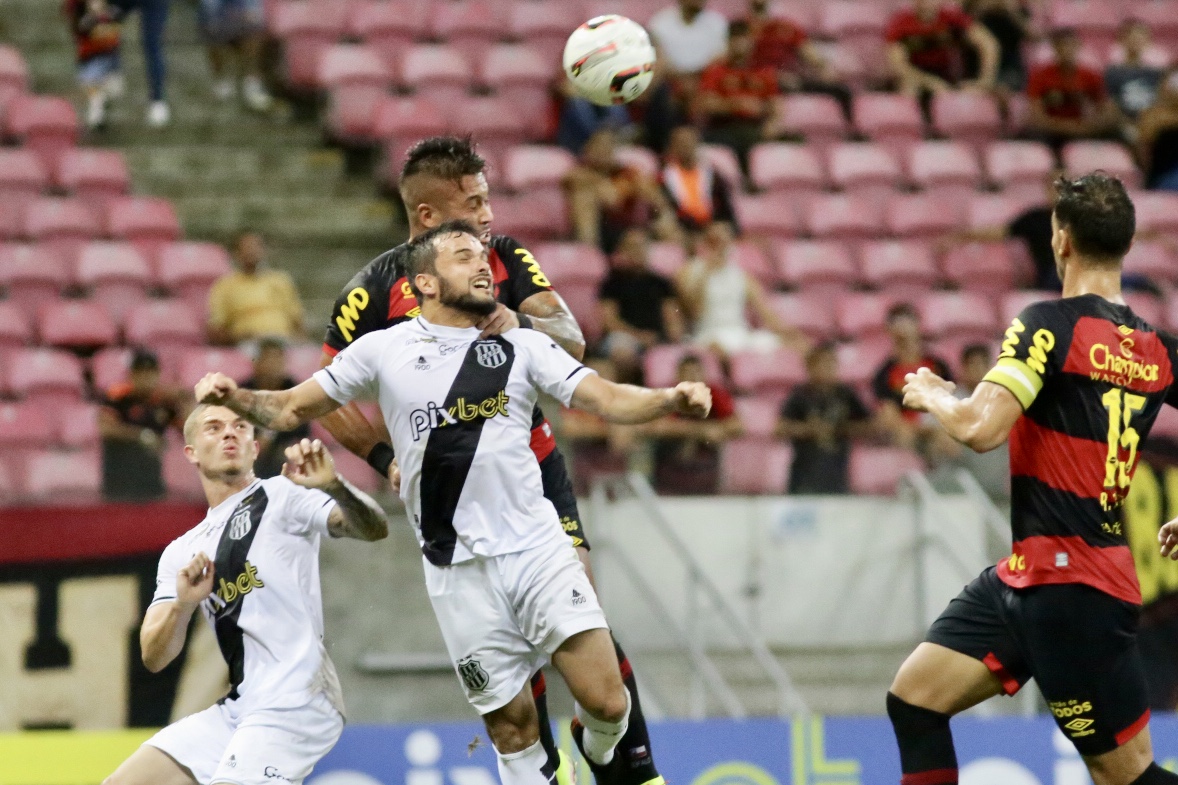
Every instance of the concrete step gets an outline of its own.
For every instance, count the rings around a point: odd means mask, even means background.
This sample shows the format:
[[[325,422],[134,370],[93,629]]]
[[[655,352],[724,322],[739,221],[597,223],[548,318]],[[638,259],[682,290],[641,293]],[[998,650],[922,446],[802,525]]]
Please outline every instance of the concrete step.
[[[187,233],[194,236],[227,239],[248,226],[283,244],[338,245],[382,245],[394,230],[394,209],[389,202],[374,198],[324,198],[299,194],[284,197],[239,193],[230,198],[209,196],[181,197],[173,200]]]
[[[299,149],[248,147],[217,145],[177,145],[173,146],[129,147],[123,149],[138,189],[171,199],[186,196],[234,196],[240,193],[281,196],[293,193],[325,197],[337,194],[343,178],[344,158],[339,151],[325,148]]]

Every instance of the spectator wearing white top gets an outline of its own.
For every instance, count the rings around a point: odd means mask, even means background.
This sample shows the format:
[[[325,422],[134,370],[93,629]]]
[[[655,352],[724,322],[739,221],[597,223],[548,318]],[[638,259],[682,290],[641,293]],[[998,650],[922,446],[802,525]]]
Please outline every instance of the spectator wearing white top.
[[[648,29],[660,51],[661,59],[674,74],[698,74],[714,60],[722,56],[726,51],[728,22],[720,12],[706,9],[707,0],[678,0],[677,5],[660,10],[649,20]]]

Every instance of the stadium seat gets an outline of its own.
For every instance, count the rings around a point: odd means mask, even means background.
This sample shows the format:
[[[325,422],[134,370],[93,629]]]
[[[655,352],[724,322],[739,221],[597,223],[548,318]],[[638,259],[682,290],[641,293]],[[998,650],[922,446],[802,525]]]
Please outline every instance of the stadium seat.
[[[769,352],[737,352],[730,357],[730,374],[733,385],[739,390],[752,394],[784,394],[797,385],[805,381],[806,373],[804,362],[800,354],[793,349],[784,348]]]
[[[430,30],[433,36],[462,51],[470,52],[476,60],[480,59],[495,41],[501,36],[507,22],[501,5],[491,0],[450,0],[450,2],[436,3],[431,7]]]
[[[50,181],[45,168],[40,159],[32,150],[20,148],[12,149],[0,148],[0,200],[8,200],[17,201],[34,198],[40,195],[48,188]]]
[[[834,185],[846,191],[866,194],[878,201],[887,198],[902,181],[901,170],[898,161],[886,147],[872,143],[843,143],[831,147],[828,163],[829,174]]]
[[[84,392],[83,371],[81,363],[74,355],[66,351],[47,348],[34,348],[15,351],[6,356],[6,387],[16,398],[35,397],[43,404],[52,405],[76,402],[82,398]]]
[[[725,373],[719,359],[707,348],[686,344],[660,344],[650,348],[643,357],[644,369],[644,383],[650,387],[669,387],[677,384],[677,367],[681,360],[688,355],[699,358],[703,366],[705,379],[708,384],[723,386],[726,382]]]
[[[806,145],[770,142],[753,146],[749,156],[750,179],[755,187],[764,191],[782,191],[792,195],[800,193],[820,193],[826,185],[826,178],[814,147]]]
[[[931,117],[933,130],[942,136],[968,144],[977,151],[1002,135],[1002,123],[997,104],[990,96],[966,90],[934,94],[931,103]]]
[[[548,279],[557,289],[569,282],[579,282],[597,285],[608,275],[608,263],[604,253],[598,248],[590,245],[572,242],[546,243],[536,247],[534,256]]]
[[[92,449],[98,447],[100,440],[98,417],[99,406],[91,403],[77,403],[57,408],[53,412],[55,431],[55,440],[58,446],[70,449]]]
[[[788,238],[797,236],[800,232],[800,222],[794,194],[783,192],[750,195],[737,193],[734,197],[734,208],[738,223],[744,235],[751,238]]]
[[[549,104],[549,87],[556,69],[555,61],[546,59],[541,51],[529,45],[499,44],[492,47],[479,64],[479,82],[490,89],[499,97],[507,100],[521,113],[538,121],[546,115]]]
[[[1152,325],[1159,325],[1164,323],[1166,316],[1166,305],[1162,299],[1150,293],[1139,291],[1125,291],[1123,296],[1127,304],[1136,315]]]
[[[822,149],[845,139],[848,129],[845,117],[837,100],[828,95],[810,94],[791,94],[778,98],[780,114],[787,129],[803,136],[808,144]]]
[[[806,292],[808,293],[773,293],[768,295],[767,303],[771,309],[783,323],[798,329],[810,338],[819,341],[832,339],[837,332],[834,310],[830,306],[829,296],[821,293]]]
[[[664,0],[586,0],[582,14],[584,19],[589,19],[605,14],[619,14],[639,23],[645,26],[653,15],[666,6]],[[714,4],[718,5],[720,0],[713,0]]]
[[[320,88],[331,91],[332,102],[338,114],[348,109],[349,115],[360,101],[366,101],[371,107],[386,93],[393,83],[392,71],[372,47],[352,44],[338,44],[327,47],[321,54],[316,71],[316,81]]]
[[[952,247],[943,257],[941,266],[947,279],[961,289],[980,292],[996,297],[1014,288],[1015,266],[1008,246],[1001,242],[988,243],[971,243]]]
[[[1155,232],[1167,235],[1172,239],[1178,239],[1178,194],[1164,191],[1146,191],[1132,194],[1135,209],[1138,232]]]
[[[1059,298],[1059,293],[1050,291],[1025,290],[1010,292],[1002,296],[999,302],[999,312],[1000,326],[1005,329],[1025,308],[1035,303]]]
[[[1178,17],[1173,2],[1165,2],[1157,0],[1141,0],[1131,5],[1129,13],[1129,18],[1141,20],[1147,24],[1155,41],[1160,45],[1168,48],[1171,53],[1178,53]]]
[[[874,288],[901,293],[930,290],[938,281],[939,273],[929,246],[920,241],[872,241],[864,243],[861,250],[861,268],[864,281]]]
[[[649,269],[670,279],[674,280],[687,261],[686,252],[681,244],[673,242],[656,242],[650,244],[648,262]]]
[[[196,467],[189,463],[183,451],[183,439],[176,434],[168,433],[165,438],[165,445],[161,454],[161,473],[165,488],[169,497],[199,501],[205,498],[199,472]],[[333,458],[339,458],[339,451],[332,451]],[[350,482],[354,476],[347,475]],[[369,469],[369,474],[376,474]]]
[[[41,304],[58,298],[68,285],[70,280],[67,268],[60,256],[46,246],[19,244],[0,244],[0,285],[4,288],[8,302],[19,307],[31,318]]]
[[[1076,30],[1086,44],[1105,49],[1117,40],[1119,28],[1124,18],[1125,4],[1103,0],[1057,0],[1051,7],[1050,24],[1056,28],[1070,28]]]
[[[8,137],[21,143],[39,156],[46,170],[52,172],[64,151],[75,146],[79,135],[77,116],[72,104],[66,99],[58,97],[24,95],[15,97],[6,104],[3,118],[5,132]]]
[[[336,0],[296,0],[278,4],[268,20],[271,33],[282,42],[286,72],[286,82],[295,91],[307,93],[317,89],[317,69],[322,52],[341,38],[347,29],[349,8],[347,3]]]
[[[76,198],[39,198],[28,203],[24,212],[23,233],[28,239],[42,243],[68,260],[75,258],[82,245],[102,235],[100,220],[84,201]]]
[[[931,336],[944,339],[953,338],[989,340],[1001,331],[992,301],[983,295],[969,292],[934,292],[922,296],[917,303],[921,316],[922,329]]]
[[[1162,406],[1146,441],[1146,450],[1150,449],[1155,439],[1163,439],[1178,443],[1178,409],[1168,406]]]
[[[986,172],[990,181],[1008,194],[1024,193],[1041,201],[1045,198],[1046,181],[1054,167],[1053,155],[1049,147],[1039,142],[1002,140],[994,142],[983,153]]]
[[[912,194],[898,194],[888,199],[884,212],[884,224],[889,234],[898,238],[935,238],[960,230],[963,202],[946,194],[936,195],[926,192]]]
[[[44,448],[53,444],[58,440],[54,421],[58,415],[57,411],[45,407],[41,401],[29,400],[21,403],[4,402],[0,404],[0,451],[6,458],[11,457],[13,451],[21,453],[31,450]]]
[[[116,385],[126,381],[129,373],[133,350],[125,347],[108,347],[97,352],[89,359],[89,368],[94,389],[98,394],[100,398],[109,390]],[[161,358],[161,371],[164,358]]]
[[[110,199],[127,193],[130,185],[130,178],[124,157],[120,151],[85,148],[77,148],[64,151],[54,175],[54,182],[68,193],[99,205]]]
[[[214,281],[232,270],[228,252],[222,246],[212,243],[180,242],[163,246],[158,256],[158,279],[161,285],[174,295],[183,298],[196,313],[203,313],[207,306],[208,293]]]
[[[442,107],[450,107],[466,98],[469,87],[474,81],[473,69],[463,50],[453,46],[426,44],[418,44],[409,48],[402,60],[399,76],[402,85],[415,91],[417,95],[429,97]]]
[[[735,190],[739,190],[742,186],[744,178],[740,163],[734,151],[729,147],[722,145],[703,144],[700,149],[703,156],[729,184]]]
[[[75,276],[78,283],[89,290],[91,296],[103,303],[115,320],[119,320],[129,307],[146,299],[150,272],[145,258],[132,244],[120,242],[92,242],[83,247],[78,256]]]
[[[182,388],[192,388],[209,372],[221,372],[240,382],[250,377],[253,372],[252,362],[246,354],[235,349],[223,349],[208,347],[198,347],[183,351],[180,357],[178,373],[178,382]]]
[[[805,213],[804,224],[811,235],[817,239],[843,239],[848,240],[867,239],[880,236],[884,230],[880,203],[869,196],[861,195],[834,194],[818,196],[811,201]]]
[[[33,332],[28,314],[22,308],[11,302],[0,301],[0,350],[25,346],[31,343],[33,338]]]
[[[765,286],[772,285],[775,278],[775,272],[767,257],[760,243],[750,240],[738,240],[732,244],[729,258],[739,266],[747,273]]]
[[[839,345],[837,349],[839,376],[843,381],[856,387],[866,399],[870,399],[870,385],[876,373],[890,354],[891,348],[889,341],[878,336],[872,339]]]
[[[616,148],[615,156],[622,165],[632,168],[649,177],[659,180],[661,164],[658,156],[648,148],[636,145],[622,145]]]
[[[966,204],[965,225],[971,229],[980,229],[1006,226],[1028,209],[1044,204],[1045,194],[1041,192],[1039,196],[1035,198],[1025,195],[993,194],[974,194]]]
[[[577,2],[570,0],[536,0],[527,3],[517,2],[512,4],[508,11],[507,32],[514,39],[527,42],[529,46],[536,47],[550,64],[559,62],[566,41],[572,30],[589,18]]]
[[[788,486],[790,468],[792,461],[792,447],[782,442],[756,438],[742,438],[726,442],[721,446],[719,492],[724,494],[743,495],[782,495]]]
[[[918,144],[911,149],[907,162],[907,174],[911,182],[936,199],[956,200],[958,204],[965,202],[976,191],[982,180],[982,174],[974,151],[967,145],[961,142],[945,141],[931,141]]]
[[[530,194],[516,196],[501,196],[494,200],[495,232],[516,238],[526,246],[535,246],[547,240],[555,240],[568,234],[569,219],[563,200],[555,202],[549,199],[538,199]]]
[[[104,304],[95,300],[66,299],[47,303],[40,308],[37,315],[37,331],[41,342],[47,346],[83,350],[91,349],[118,343],[118,330],[115,321]]]
[[[186,303],[177,299],[154,299],[128,309],[123,321],[124,337],[128,344],[148,347],[160,355],[169,354],[188,347],[197,346],[203,343],[205,334],[201,321]]]
[[[885,47],[884,32],[887,25],[887,11],[883,4],[861,0],[832,0],[821,4],[818,14],[817,32],[822,37],[839,41],[840,45],[847,47],[872,71],[880,71],[885,64],[884,51]]]
[[[329,92],[324,122],[329,138],[334,142],[345,147],[367,147],[381,141],[375,130],[375,121],[378,108],[382,102],[393,97],[381,93],[375,94],[368,88],[339,88]]]
[[[773,247],[779,281],[787,286],[809,291],[818,291],[828,295],[838,295],[860,281],[858,271],[846,246],[842,243],[829,241],[803,241],[794,240],[779,242]]]
[[[549,145],[517,145],[508,150],[503,160],[506,188],[518,193],[527,193],[560,201],[563,197],[562,179],[576,166],[576,160],[571,153],[560,147]]]
[[[542,130],[533,118],[527,117],[517,112],[508,101],[499,98],[478,96],[465,98],[444,108],[449,111],[448,124],[450,131],[462,135],[469,134],[478,140],[481,149],[485,149],[501,160],[510,148],[539,134]]]
[[[388,68],[393,69],[397,55],[419,38],[425,37],[428,30],[427,17],[429,4],[410,0],[353,0],[347,23],[347,34],[351,37],[364,42],[381,56]]]
[[[902,478],[910,471],[923,472],[925,468],[922,460],[916,453],[898,448],[861,445],[855,445],[851,451],[849,472],[851,489],[854,493],[870,495],[894,495]]]
[[[108,203],[106,222],[108,232],[113,239],[131,241],[148,259],[156,256],[164,246],[181,238],[181,227],[174,207],[169,200],[155,197],[120,197]]]
[[[414,142],[423,138],[442,134],[447,128],[446,117],[431,99],[421,96],[384,96],[373,110],[373,135],[376,139],[387,140],[386,156],[389,169],[388,182],[395,186],[405,154]]]
[[[1143,240],[1135,240],[1124,260],[1123,271],[1126,275],[1137,275],[1146,277],[1159,284],[1173,284],[1178,282],[1178,261],[1167,244],[1155,241]]]
[[[8,99],[26,92],[29,87],[29,74],[27,65],[20,51],[12,46],[0,44],[0,106],[3,106]]]
[[[762,439],[772,439],[775,435],[782,399],[777,396],[752,396],[736,398],[734,402],[737,413],[743,427],[743,436]]]
[[[102,475],[100,455],[97,450],[77,451],[43,450],[30,455],[24,462],[24,477],[23,490],[26,495],[37,498],[53,497],[56,502],[62,498],[87,498],[97,495],[101,489]]]
[[[841,335],[849,339],[873,341],[886,335],[886,312],[894,305],[906,299],[893,293],[879,293],[849,292],[835,302],[836,321]]]
[[[299,382],[308,378],[322,366],[321,362],[323,351],[321,344],[297,344],[286,347],[286,355],[287,371],[292,378]]]
[[[869,93],[856,94],[853,101],[853,115],[856,128],[861,134],[886,147],[897,156],[904,154],[911,146],[922,139],[924,126],[919,105],[914,97],[895,93]],[[839,5],[835,2],[828,5]]]
[[[561,287],[559,293],[571,312],[577,320],[587,343],[591,345],[601,338],[604,330],[600,305],[598,299],[598,288],[597,284],[581,281],[572,281]]]
[[[1087,141],[1074,141],[1066,144],[1062,151],[1062,160],[1066,169],[1071,172],[1087,172],[1101,169],[1122,179],[1127,186],[1133,187],[1140,186],[1141,174],[1128,151],[1122,144],[1115,142]]]

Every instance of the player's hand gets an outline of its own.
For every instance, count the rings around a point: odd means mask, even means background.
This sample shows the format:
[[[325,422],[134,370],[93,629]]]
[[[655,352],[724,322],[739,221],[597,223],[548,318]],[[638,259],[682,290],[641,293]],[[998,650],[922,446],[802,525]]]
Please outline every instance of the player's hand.
[[[1162,557],[1168,557],[1173,560],[1178,560],[1178,519],[1170,521],[1162,526],[1158,534],[1158,538]]]
[[[195,398],[197,402],[203,404],[224,405],[237,387],[236,381],[224,374],[215,372],[206,374],[195,386]]]
[[[304,487],[317,489],[326,487],[337,478],[333,458],[320,440],[304,439],[288,447],[285,452],[286,461],[282,469],[282,475],[295,483]]]
[[[182,605],[193,608],[209,596],[213,589],[215,570],[214,564],[204,552],[196,554],[192,561],[178,572],[176,581],[177,601]]]
[[[401,486],[401,472],[398,461],[395,458],[390,465],[388,473],[388,479],[393,492],[399,495]]]
[[[936,396],[945,393],[952,394],[955,389],[955,384],[941,378],[927,368],[923,367],[918,369],[916,373],[910,373],[905,376],[905,384],[903,388],[903,402],[906,407],[920,411],[927,411],[929,403]]]
[[[681,382],[672,389],[674,407],[677,413],[701,419],[706,418],[711,409],[712,397],[710,388],[705,384],[698,382]]]
[[[492,336],[499,335],[509,330],[520,327],[518,315],[501,303],[497,303],[496,310],[476,325],[482,332],[480,338],[484,339]]]

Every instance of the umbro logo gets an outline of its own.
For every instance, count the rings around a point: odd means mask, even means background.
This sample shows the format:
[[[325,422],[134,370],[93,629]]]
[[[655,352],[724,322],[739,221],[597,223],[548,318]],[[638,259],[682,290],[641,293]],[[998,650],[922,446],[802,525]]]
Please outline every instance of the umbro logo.
[[[577,606],[583,605],[586,601],[586,597],[579,592],[575,588],[572,591],[572,605]]]

